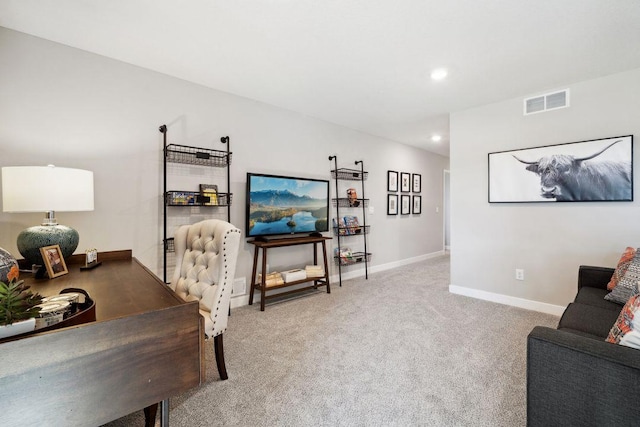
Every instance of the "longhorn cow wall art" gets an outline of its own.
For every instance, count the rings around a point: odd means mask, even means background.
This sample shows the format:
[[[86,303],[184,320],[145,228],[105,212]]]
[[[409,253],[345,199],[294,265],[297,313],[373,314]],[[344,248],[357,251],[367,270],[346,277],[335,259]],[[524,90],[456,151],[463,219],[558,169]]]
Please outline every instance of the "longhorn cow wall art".
[[[633,201],[633,135],[508,151],[489,153],[489,203],[542,202],[617,201]]]

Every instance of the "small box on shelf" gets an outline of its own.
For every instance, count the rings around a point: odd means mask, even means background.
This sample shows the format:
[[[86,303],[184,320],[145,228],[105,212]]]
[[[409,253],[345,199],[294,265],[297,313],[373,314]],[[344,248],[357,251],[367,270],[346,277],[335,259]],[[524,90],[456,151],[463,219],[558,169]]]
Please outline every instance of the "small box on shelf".
[[[324,269],[322,266],[318,265],[308,265],[305,267],[306,277],[309,278],[320,277],[324,277],[325,275]]]
[[[301,269],[294,269],[292,270],[284,271],[281,273],[285,283],[293,282],[294,281],[303,280],[307,278],[306,271]]]

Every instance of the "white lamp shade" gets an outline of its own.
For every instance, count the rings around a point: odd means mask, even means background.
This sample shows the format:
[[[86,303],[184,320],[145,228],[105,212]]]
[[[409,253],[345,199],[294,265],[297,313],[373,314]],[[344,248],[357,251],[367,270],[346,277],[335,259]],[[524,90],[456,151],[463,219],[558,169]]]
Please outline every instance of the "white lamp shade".
[[[93,172],[79,169],[64,168],[51,166],[17,166],[17,167],[2,167],[2,190],[3,212],[10,212],[89,211],[94,210],[94,199]]]

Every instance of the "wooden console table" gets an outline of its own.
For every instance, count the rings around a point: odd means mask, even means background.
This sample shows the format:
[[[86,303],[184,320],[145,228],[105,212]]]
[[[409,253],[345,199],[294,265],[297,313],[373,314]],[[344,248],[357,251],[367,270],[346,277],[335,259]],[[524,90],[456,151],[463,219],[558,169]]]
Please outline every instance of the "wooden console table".
[[[331,237],[317,236],[303,236],[290,238],[270,239],[265,241],[259,240],[250,240],[246,242],[255,245],[251,283],[250,290],[249,305],[253,305],[254,291],[257,288],[261,293],[261,302],[260,300],[261,311],[265,311],[265,303],[266,299],[281,296],[310,289],[315,289],[319,286],[326,286],[327,293],[330,293],[329,273],[328,268],[326,246],[326,241],[332,239]],[[313,263],[317,265],[318,256],[317,253],[317,246],[320,242],[322,246],[324,266],[324,276],[307,278],[289,282],[280,285],[266,286],[267,254],[267,249],[307,244],[313,244]],[[302,288],[267,296],[265,291],[269,291],[299,284],[307,282],[315,282],[312,286]],[[262,277],[260,282],[256,284],[257,267],[260,249],[262,249]]]
[[[204,379],[203,327],[197,301],[185,303],[152,273],[131,256],[131,250],[100,254],[101,267],[81,272],[74,255],[68,262],[69,274],[49,280],[36,280],[27,273],[20,276],[27,284],[44,296],[57,295],[63,288],[78,288],[87,291],[96,304],[96,321],[2,341],[0,345],[0,425],[53,425],[76,426],[101,425],[146,407],[152,408],[162,401],[162,425],[168,425],[168,398],[199,385]],[[155,418],[154,409],[145,412]]]

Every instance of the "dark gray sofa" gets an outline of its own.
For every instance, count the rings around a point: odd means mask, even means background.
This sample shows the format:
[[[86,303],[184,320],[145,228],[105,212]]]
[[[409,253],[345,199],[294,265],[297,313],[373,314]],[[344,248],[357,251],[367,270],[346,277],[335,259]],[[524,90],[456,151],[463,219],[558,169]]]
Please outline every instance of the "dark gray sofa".
[[[580,265],[578,279],[578,292],[574,301],[566,309],[556,329],[544,327],[535,327],[528,336],[527,349],[527,425],[531,427],[546,426],[640,426],[640,350],[606,342],[606,338],[623,306],[605,300],[606,287],[615,269]]]

